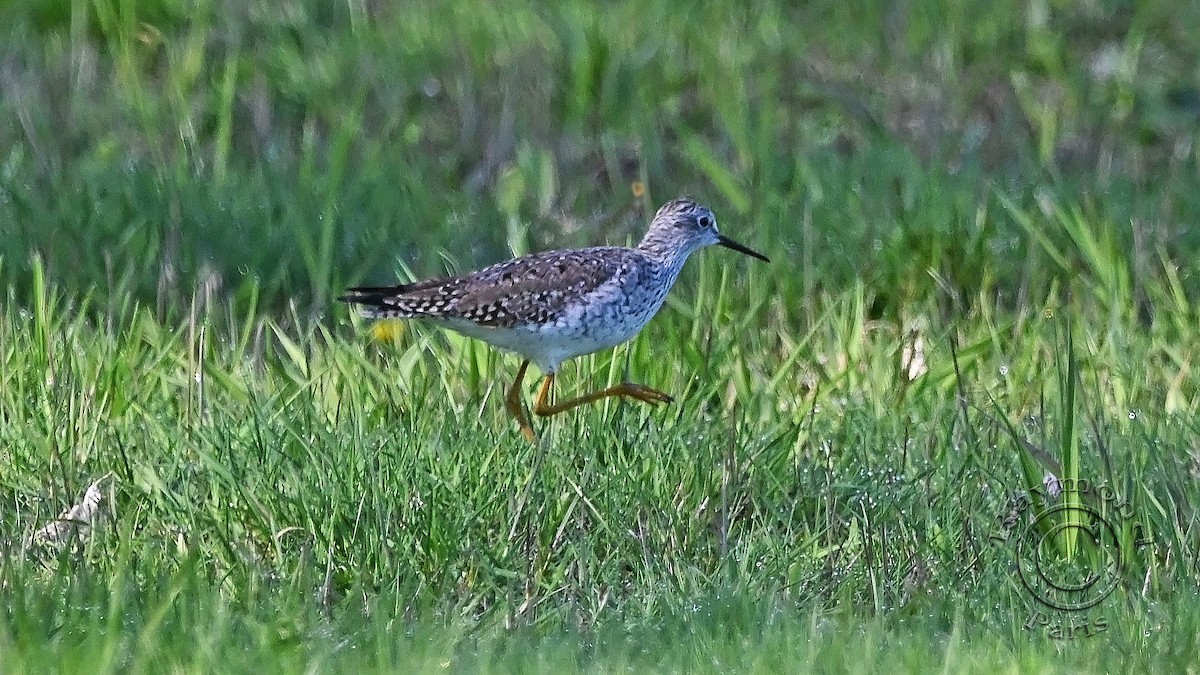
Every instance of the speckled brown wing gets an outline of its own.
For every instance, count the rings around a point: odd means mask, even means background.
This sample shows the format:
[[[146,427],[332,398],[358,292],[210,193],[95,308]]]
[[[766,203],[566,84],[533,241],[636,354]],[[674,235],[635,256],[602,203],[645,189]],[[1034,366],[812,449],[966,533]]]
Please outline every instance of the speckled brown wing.
[[[352,287],[340,300],[360,305],[364,316],[372,318],[448,318],[468,320],[482,326],[507,327],[520,324],[553,322],[572,300],[577,301],[617,275],[637,255],[633,250],[616,247],[599,247],[587,249],[561,250],[534,254],[497,264],[466,275],[421,281],[411,284],[386,287]]]

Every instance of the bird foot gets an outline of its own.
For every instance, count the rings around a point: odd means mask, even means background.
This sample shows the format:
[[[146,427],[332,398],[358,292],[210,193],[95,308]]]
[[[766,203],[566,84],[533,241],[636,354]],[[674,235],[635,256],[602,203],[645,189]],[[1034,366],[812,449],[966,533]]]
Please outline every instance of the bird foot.
[[[627,396],[654,405],[661,403],[672,403],[674,398],[666,393],[644,385],[631,382],[624,382],[612,388],[613,393],[618,395]]]

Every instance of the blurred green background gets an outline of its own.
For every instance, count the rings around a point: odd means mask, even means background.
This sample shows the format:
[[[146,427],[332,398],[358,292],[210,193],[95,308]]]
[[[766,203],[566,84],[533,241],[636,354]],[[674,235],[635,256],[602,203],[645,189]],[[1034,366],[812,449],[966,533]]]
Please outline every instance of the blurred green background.
[[[622,242],[638,236],[657,203],[685,193],[712,204],[729,234],[767,250],[794,279],[796,304],[821,289],[843,290],[852,279],[865,280],[877,316],[935,294],[967,303],[982,294],[1009,306],[1044,301],[1055,278],[1081,276],[1111,285],[1114,273],[1129,282],[1127,300],[1147,311],[1142,282],[1173,266],[1185,291],[1196,293],[1195,259],[1199,248],[1196,138],[1200,123],[1199,6],[1164,2],[853,2],[763,3],[738,8],[719,3],[216,2],[46,0],[8,3],[0,68],[0,245],[5,283],[28,288],[32,254],[43,256],[53,283],[104,304],[129,296],[169,312],[202,288],[275,311],[289,302],[318,315],[348,282],[389,280],[401,261],[421,276],[468,268],[539,248]],[[634,180],[649,187],[641,202],[630,191]],[[1099,241],[1094,251],[1078,239],[1089,232]]]

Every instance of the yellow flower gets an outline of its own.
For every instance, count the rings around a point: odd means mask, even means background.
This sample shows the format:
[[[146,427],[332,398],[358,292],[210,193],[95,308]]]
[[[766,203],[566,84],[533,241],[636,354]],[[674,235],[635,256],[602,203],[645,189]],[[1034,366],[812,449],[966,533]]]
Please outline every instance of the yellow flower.
[[[405,325],[403,321],[392,319],[380,320],[371,327],[371,335],[374,340],[378,342],[389,342],[399,340],[403,335],[405,331]]]

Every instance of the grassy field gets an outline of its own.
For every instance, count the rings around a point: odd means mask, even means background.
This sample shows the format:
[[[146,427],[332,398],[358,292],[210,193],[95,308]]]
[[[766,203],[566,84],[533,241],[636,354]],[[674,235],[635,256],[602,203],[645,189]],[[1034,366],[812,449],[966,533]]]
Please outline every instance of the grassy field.
[[[1192,34],[1200,9],[1185,2],[756,3],[752,9],[662,0],[540,7],[514,2],[375,3],[50,0],[0,4],[0,498],[0,667],[4,672],[711,671],[1185,672],[1200,661],[1200,197],[1200,50]],[[686,193],[713,207],[725,233],[771,256],[768,266],[716,248],[694,256],[660,316],[630,345],[564,367],[560,396],[632,377],[676,396],[661,408],[610,401],[539,422],[541,442],[526,444],[501,403],[518,359],[419,324],[364,323],[334,300],[346,286],[463,271],[535,249],[636,241],[657,204]]]

